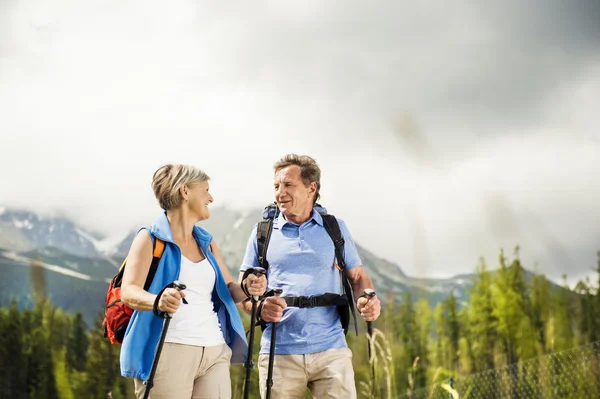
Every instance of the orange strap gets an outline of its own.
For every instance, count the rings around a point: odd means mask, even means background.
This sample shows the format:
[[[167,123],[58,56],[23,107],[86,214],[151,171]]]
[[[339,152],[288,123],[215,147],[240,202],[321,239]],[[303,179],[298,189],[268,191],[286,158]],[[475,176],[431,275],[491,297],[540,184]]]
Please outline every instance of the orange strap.
[[[153,254],[153,257],[158,258],[160,258],[161,257],[163,252],[164,252],[165,244],[161,239],[157,238],[155,238],[156,242]]]

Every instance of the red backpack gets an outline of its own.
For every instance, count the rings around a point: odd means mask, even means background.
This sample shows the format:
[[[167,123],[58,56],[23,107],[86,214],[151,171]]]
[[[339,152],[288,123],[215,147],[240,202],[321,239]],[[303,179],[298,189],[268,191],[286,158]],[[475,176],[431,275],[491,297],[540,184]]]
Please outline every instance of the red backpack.
[[[133,313],[133,309],[124,304],[121,300],[121,286],[127,257],[123,262],[117,274],[113,278],[109,285],[106,298],[105,311],[105,317],[103,322],[104,330],[104,336],[109,338],[111,343],[122,343],[129,321]],[[153,257],[149,272],[143,289],[147,291],[151,284],[155,274],[161,257],[164,251],[165,242],[155,237],[153,247]]]

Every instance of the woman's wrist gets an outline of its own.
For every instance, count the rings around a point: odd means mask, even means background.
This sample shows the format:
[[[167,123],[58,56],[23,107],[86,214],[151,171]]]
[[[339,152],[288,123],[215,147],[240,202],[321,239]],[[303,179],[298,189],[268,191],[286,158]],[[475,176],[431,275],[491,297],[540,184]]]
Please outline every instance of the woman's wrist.
[[[247,287],[247,279],[245,279],[240,282],[240,287],[242,291],[246,296],[247,298],[251,298],[252,295],[248,292]]]

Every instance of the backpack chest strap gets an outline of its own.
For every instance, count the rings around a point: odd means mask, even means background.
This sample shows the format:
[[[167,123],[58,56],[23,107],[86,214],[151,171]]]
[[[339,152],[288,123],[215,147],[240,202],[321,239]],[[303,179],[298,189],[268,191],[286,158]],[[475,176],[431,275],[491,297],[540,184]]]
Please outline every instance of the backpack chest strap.
[[[326,294],[315,296],[290,296],[280,297],[285,300],[285,301],[288,306],[302,308],[310,308],[328,306],[341,306],[348,305],[348,299],[346,295],[341,295],[333,293],[324,293]]]

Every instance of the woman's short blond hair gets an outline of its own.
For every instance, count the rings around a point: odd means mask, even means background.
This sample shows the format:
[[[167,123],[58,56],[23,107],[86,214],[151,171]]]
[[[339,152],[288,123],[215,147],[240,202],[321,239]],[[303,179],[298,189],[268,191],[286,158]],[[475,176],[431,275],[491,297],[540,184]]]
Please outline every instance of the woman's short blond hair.
[[[179,207],[183,201],[180,190],[183,186],[206,181],[210,179],[208,175],[198,168],[193,166],[180,164],[167,164],[160,167],[153,175],[152,188],[161,208],[165,210],[170,210]]]

